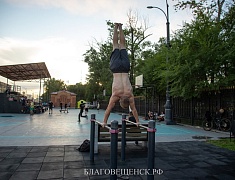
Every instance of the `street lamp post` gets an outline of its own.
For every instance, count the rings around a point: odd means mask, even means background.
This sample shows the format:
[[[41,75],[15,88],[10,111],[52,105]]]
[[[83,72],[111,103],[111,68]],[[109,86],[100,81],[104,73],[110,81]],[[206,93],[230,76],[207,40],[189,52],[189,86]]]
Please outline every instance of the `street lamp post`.
[[[169,81],[167,76],[167,80],[166,95],[166,104],[164,105],[165,109],[165,120],[167,125],[172,125],[176,123],[173,121],[172,114],[172,107],[170,95],[169,90],[170,92]],[[158,7],[153,6],[149,6],[146,8],[150,9],[155,8],[160,10],[161,11],[162,11],[166,18],[167,22],[166,21],[167,37],[167,47],[169,52],[170,48],[170,29],[169,25],[170,27],[169,16],[169,10],[168,12],[169,6],[167,0],[166,1],[167,10],[166,14],[165,11]],[[166,60],[166,64],[168,64],[168,52],[167,53]]]

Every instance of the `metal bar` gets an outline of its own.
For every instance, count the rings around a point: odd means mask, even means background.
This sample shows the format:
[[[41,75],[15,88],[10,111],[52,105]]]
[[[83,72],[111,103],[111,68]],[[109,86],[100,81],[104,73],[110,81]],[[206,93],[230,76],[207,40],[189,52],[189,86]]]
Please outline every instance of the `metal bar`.
[[[126,115],[123,114],[122,117],[122,133],[121,148],[121,157],[122,161],[125,161],[125,153],[126,139],[126,120],[125,122],[126,118]]]
[[[135,123],[126,119],[125,121],[132,124],[137,125],[137,123]],[[147,129],[149,128],[140,124],[138,124],[138,126],[143,128]]]
[[[90,119],[91,123],[90,138],[90,159],[93,163],[94,161],[94,146],[95,132],[95,120],[96,122],[95,118],[95,114],[91,114],[91,121]]]
[[[151,120],[148,123],[148,131],[147,129],[148,133],[148,157],[147,162],[148,160],[148,166],[149,174],[147,176],[147,180],[154,180],[154,175],[153,171],[155,162],[155,131],[156,133],[155,125],[155,121]]]
[[[111,123],[111,131],[110,129],[111,136],[110,153],[110,172],[114,172],[115,173],[111,173],[110,178],[110,180],[115,180],[117,179],[117,175],[116,171],[117,167],[117,156],[118,140],[118,121],[114,120]]]
[[[103,126],[103,125],[104,124],[100,122],[96,120],[95,119],[95,123],[99,124],[99,125]],[[110,127],[106,125],[105,127],[104,125],[104,127],[110,130],[111,130],[111,127]]]

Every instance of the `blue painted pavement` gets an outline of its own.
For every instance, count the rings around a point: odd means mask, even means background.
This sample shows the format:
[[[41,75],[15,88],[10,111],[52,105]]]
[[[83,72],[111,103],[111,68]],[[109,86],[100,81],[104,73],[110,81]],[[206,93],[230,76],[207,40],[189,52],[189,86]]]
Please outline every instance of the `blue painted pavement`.
[[[69,113],[59,112],[59,109],[54,109],[53,114],[49,114],[48,111],[42,114],[36,114],[32,116],[28,114],[0,114],[0,146],[35,146],[58,145],[68,145],[81,144],[85,139],[89,139],[90,131],[90,114],[96,114],[96,120],[103,122],[104,110],[99,110],[99,114],[97,110],[89,110],[88,119],[84,118],[81,118],[81,122],[78,122],[78,117],[79,109],[69,109]],[[167,125],[163,122],[156,122],[156,142],[164,142],[187,141],[193,141],[204,140],[202,139],[194,139],[193,136],[200,136],[211,137],[216,139],[220,137],[229,137],[229,133],[227,133],[216,131],[207,132],[200,128],[193,127],[189,126],[177,125]],[[121,113],[110,113],[109,123],[113,120],[117,120],[121,123]],[[147,121],[144,121],[140,116],[140,123],[147,123]]]

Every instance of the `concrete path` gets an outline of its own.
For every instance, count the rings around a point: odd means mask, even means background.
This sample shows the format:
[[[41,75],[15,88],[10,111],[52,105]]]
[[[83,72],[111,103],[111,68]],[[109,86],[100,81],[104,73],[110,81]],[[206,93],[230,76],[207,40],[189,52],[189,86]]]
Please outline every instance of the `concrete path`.
[[[36,114],[32,116],[28,114],[0,114],[0,146],[30,146],[65,145],[70,145],[81,144],[85,139],[89,139],[90,131],[90,114],[96,114],[96,119],[101,122],[103,122],[104,110],[100,110],[99,113],[95,110],[90,110],[88,115],[88,119],[82,117],[80,124],[78,121],[78,117],[79,109],[70,109],[69,113],[59,112],[59,109],[54,109],[52,114],[48,114],[48,112],[41,114]],[[205,131],[201,128],[197,128],[189,126],[177,125],[167,125],[163,122],[159,123],[157,121],[156,126],[157,130],[156,137],[156,142],[164,142],[187,141],[192,141],[205,140],[205,138],[209,138],[216,139],[220,137],[229,137],[229,133],[226,133],[218,131]],[[121,124],[121,114],[115,113],[111,113],[108,123],[112,120],[118,120]],[[141,123],[147,123],[147,122],[141,119]]]

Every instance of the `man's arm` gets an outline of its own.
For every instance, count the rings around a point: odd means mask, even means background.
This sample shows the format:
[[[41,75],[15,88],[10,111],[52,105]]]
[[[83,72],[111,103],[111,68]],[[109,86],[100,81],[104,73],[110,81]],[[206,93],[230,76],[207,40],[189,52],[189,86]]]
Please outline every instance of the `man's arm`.
[[[104,116],[103,122],[103,126],[105,126],[107,123],[110,113],[112,109],[115,105],[115,104],[119,99],[119,97],[115,96],[112,95],[110,98],[108,106],[106,109]]]
[[[135,117],[137,125],[138,123],[139,125],[139,120],[138,113],[135,106],[134,97],[132,97],[129,99],[130,105],[130,107],[134,117]]]

